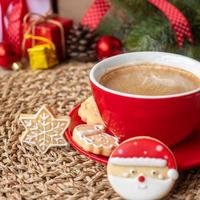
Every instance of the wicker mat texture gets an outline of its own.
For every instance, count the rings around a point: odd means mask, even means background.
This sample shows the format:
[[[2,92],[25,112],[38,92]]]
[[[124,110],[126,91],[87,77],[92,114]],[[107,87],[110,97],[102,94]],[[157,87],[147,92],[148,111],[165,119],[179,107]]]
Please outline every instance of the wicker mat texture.
[[[35,113],[44,104],[49,105],[60,114],[66,115],[75,105],[89,96],[91,92],[88,82],[88,73],[93,63],[84,64],[80,63],[69,63],[50,70],[40,71],[31,71],[25,70],[18,72],[12,72],[5,75],[0,75],[0,170],[0,200],[8,199],[11,200],[31,200],[35,199],[39,200],[64,199],[92,199],[96,200],[101,199],[121,199],[111,188],[107,180],[106,173],[106,169],[103,165],[99,164],[80,154],[70,147],[52,148],[45,155],[41,155],[35,147],[27,145],[21,145],[19,141],[19,137],[24,129],[18,121],[19,113]],[[200,169],[194,169],[189,171],[182,173],[178,183],[173,192],[167,199],[188,200],[200,200]]]

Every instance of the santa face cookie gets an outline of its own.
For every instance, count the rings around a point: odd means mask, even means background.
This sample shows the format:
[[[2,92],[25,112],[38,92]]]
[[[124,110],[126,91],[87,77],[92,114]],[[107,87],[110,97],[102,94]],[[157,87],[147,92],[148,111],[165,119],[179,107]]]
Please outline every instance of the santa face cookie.
[[[93,125],[81,124],[74,128],[73,135],[73,140],[86,151],[91,152],[95,154],[98,154],[106,156],[110,156],[110,155],[114,149],[118,146],[118,139],[104,132],[105,127],[102,125]]]
[[[178,178],[178,174],[176,162],[174,156],[167,146],[155,139],[148,137],[136,137],[125,141],[122,143],[114,150],[109,159],[107,169],[108,178],[112,186],[117,193],[121,196],[126,199],[133,200],[149,200],[160,199],[166,196],[170,191],[174,185],[177,178]]]

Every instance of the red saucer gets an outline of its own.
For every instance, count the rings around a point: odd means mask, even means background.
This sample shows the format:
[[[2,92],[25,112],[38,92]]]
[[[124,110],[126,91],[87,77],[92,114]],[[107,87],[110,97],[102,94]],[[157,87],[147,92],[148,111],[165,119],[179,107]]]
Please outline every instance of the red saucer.
[[[180,143],[171,148],[176,158],[179,170],[185,170],[200,166],[200,132],[196,132],[191,135],[191,136]],[[74,127],[80,124],[84,123],[80,118],[78,115],[78,110],[80,106],[81,105],[77,105],[70,113],[71,121],[69,128],[66,130],[65,135],[68,141],[72,146],[75,149],[79,151],[79,152],[96,161],[107,165],[108,157],[98,155],[88,152],[84,150],[73,141],[72,134]]]

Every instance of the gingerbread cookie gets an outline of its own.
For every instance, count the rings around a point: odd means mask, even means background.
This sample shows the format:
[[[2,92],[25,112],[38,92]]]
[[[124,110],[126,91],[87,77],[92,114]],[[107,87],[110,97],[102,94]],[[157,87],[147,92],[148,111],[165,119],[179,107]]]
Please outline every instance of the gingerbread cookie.
[[[119,145],[113,152],[110,157],[108,162],[107,169],[108,178],[114,190],[121,196],[125,199],[138,200],[146,200],[161,199],[167,195],[173,187],[178,177],[178,173],[175,158],[173,154],[166,145],[159,141],[153,138],[149,137],[136,137],[127,140]]]
[[[78,111],[78,114],[82,120],[83,121],[87,123],[88,124],[104,124],[104,123],[101,117],[96,104],[94,100],[93,96],[91,96],[82,103]]]
[[[60,117],[55,116],[51,110],[45,105],[43,105],[36,114],[21,114],[19,118],[19,119],[25,128],[25,130],[21,136],[20,139],[21,143],[25,143],[29,144],[34,145],[42,152],[40,153],[46,153],[50,147],[66,146],[69,144],[68,143],[64,137],[64,131],[67,129],[70,122],[70,117],[68,116],[58,116]]]
[[[91,153],[107,156],[109,156],[112,152],[118,145],[118,139],[104,132],[104,126],[102,125],[88,125],[84,124],[76,126],[73,132],[73,140],[86,151],[93,152]]]

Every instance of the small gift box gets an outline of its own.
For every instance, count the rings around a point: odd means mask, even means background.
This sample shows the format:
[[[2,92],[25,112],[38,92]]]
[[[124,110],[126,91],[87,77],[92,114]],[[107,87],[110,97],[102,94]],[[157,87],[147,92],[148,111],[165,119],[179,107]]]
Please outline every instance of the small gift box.
[[[49,40],[45,38],[37,36],[25,35],[25,38],[28,39],[34,39],[38,41],[42,41],[43,42],[47,44],[45,44],[37,45],[33,47],[28,49],[29,61],[30,59],[30,65],[32,69],[46,69],[51,67],[57,64],[58,62],[55,49],[55,45]]]
[[[67,38],[69,31],[73,25],[73,21],[71,20],[58,17],[52,17],[48,16],[46,17],[39,15],[39,17],[32,20],[29,18],[33,16],[31,15],[27,16],[29,17],[25,17],[24,29],[25,33],[31,33],[32,35],[44,37],[52,41],[55,45],[58,58],[61,62],[66,57],[65,48],[65,38]],[[25,41],[25,50],[31,47],[36,44],[36,45],[44,43],[41,41],[35,41],[34,39],[30,39]]]

